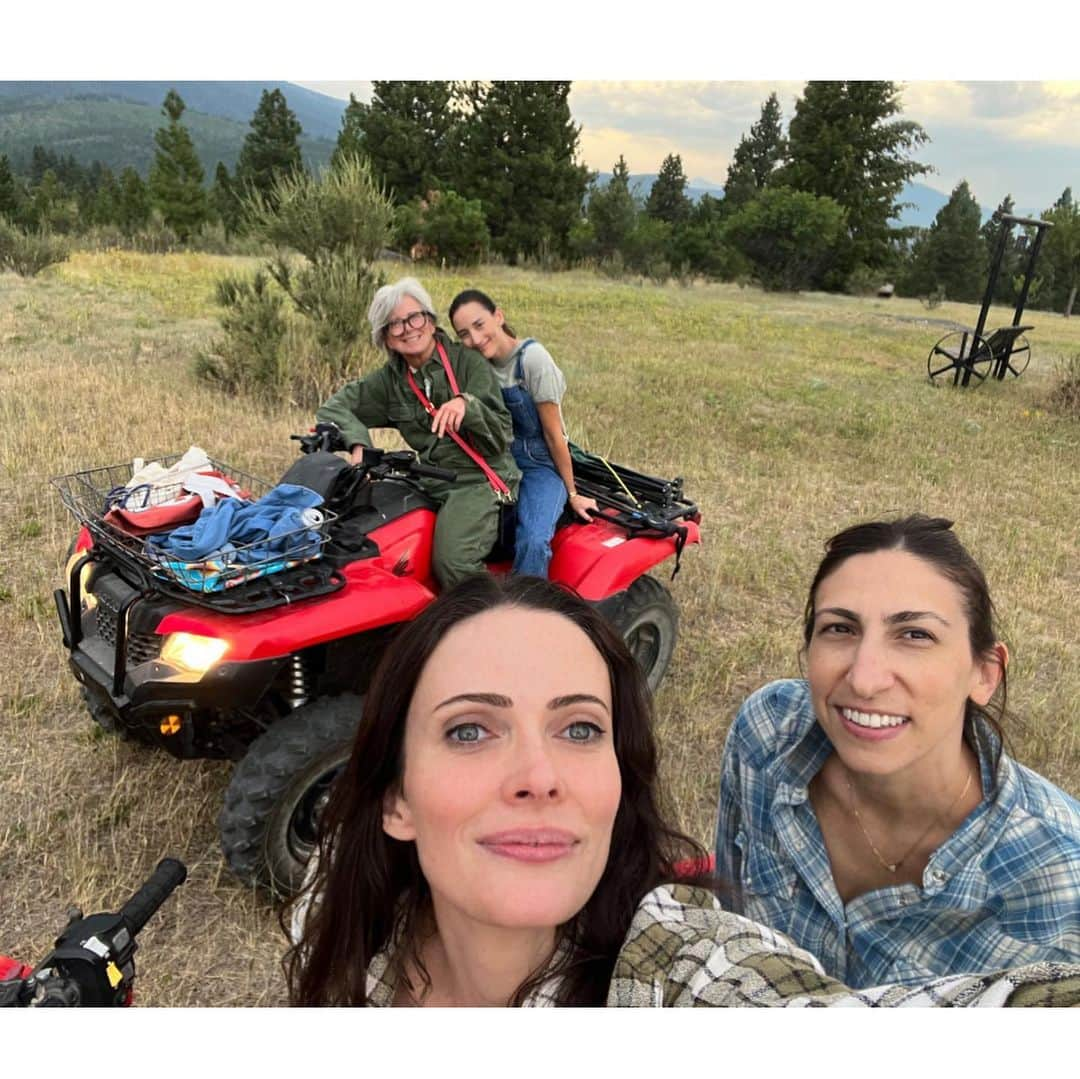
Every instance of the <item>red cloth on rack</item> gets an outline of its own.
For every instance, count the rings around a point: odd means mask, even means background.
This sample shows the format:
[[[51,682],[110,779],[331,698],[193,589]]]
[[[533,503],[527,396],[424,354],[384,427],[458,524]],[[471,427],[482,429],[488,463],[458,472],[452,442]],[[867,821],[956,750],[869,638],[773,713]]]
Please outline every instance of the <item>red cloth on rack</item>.
[[[194,522],[199,516],[204,506],[202,498],[196,494],[139,509],[114,506],[104,517],[104,521],[131,536],[138,537],[171,530],[181,525]],[[226,479],[239,498],[250,498],[250,493],[241,487],[233,480],[218,470],[206,469],[198,474]]]

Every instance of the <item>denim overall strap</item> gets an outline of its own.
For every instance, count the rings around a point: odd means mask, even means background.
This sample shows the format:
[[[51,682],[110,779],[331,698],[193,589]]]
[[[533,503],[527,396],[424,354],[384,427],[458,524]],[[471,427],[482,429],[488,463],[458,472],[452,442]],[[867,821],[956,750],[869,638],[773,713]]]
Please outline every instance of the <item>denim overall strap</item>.
[[[528,338],[519,348],[515,364],[515,385],[502,388],[503,398],[511,415],[513,426],[512,454],[522,473],[519,490],[513,573],[546,577],[552,556],[551,541],[558,519],[566,503],[567,492],[548,449],[536,403],[524,383],[523,357],[525,350],[535,340]]]
[[[518,350],[514,371],[515,385],[501,388],[504,401],[511,415],[515,440],[543,439],[543,432],[538,411],[530,393],[524,385],[523,354],[530,343],[535,343],[533,338],[527,338]]]

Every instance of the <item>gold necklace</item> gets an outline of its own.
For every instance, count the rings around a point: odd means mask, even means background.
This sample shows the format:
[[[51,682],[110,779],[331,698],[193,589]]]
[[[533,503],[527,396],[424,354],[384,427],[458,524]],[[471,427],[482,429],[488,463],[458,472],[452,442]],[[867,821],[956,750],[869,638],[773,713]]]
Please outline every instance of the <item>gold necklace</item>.
[[[851,800],[851,809],[857,823],[881,867],[893,874],[918,847],[939,822],[941,818],[933,820],[899,859],[891,863],[883,857],[863,823],[857,804],[857,796],[845,765],[844,773]],[[949,806],[944,816],[946,822],[966,794],[971,784],[974,772],[969,771],[966,781],[960,793]]]

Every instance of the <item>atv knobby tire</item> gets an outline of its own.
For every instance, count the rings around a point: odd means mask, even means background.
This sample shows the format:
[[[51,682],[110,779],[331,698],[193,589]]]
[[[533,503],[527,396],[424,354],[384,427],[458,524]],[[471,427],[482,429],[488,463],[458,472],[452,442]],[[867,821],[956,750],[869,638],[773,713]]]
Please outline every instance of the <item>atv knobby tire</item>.
[[[300,889],[309,857],[315,848],[317,822],[332,781],[347,760],[362,710],[362,697],[346,694],[309,703],[279,720],[253,742],[236,767],[227,788],[219,820],[222,850],[229,867],[244,883],[265,888],[285,899]]]
[[[678,631],[678,609],[668,589],[652,577],[644,575],[635,580],[609,611],[608,616],[621,635],[644,672],[650,691],[656,691],[670,663],[675,645]]]
[[[84,686],[79,687],[81,698],[91,720],[105,732],[118,736],[122,739],[127,739],[131,736],[127,730],[120,726],[114,713],[102,702]]]

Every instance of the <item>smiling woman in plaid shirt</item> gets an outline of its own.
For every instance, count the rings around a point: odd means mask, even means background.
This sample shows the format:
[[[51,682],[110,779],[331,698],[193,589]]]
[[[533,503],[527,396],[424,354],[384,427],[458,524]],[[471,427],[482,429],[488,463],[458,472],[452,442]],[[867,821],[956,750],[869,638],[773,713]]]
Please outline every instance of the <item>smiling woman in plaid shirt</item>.
[[[941,980],[915,990],[880,988],[857,993],[825,975],[816,959],[773,930],[722,910],[710,889],[676,882],[675,860],[705,852],[665,825],[659,813],[650,702],[641,672],[627,648],[594,608],[558,586],[538,578],[481,575],[444,594],[404,628],[372,679],[351,756],[323,813],[319,852],[310,883],[291,913],[293,948],[286,960],[293,1003],[394,1006],[605,1004],[611,1006],[755,1005],[770,1006],[1080,1003],[1080,967],[1042,965],[984,977]]]
[[[748,698],[730,729],[724,753],[716,844],[717,872],[735,884],[735,910],[780,930],[818,957],[829,974],[855,987],[894,983],[913,985],[935,978],[1041,961],[1080,962],[1080,805],[1050,782],[1013,761],[1001,748],[1008,651],[995,634],[992,605],[984,575],[944,519],[917,517],[853,526],[832,538],[811,587],[803,626],[808,679],[773,682]]]

